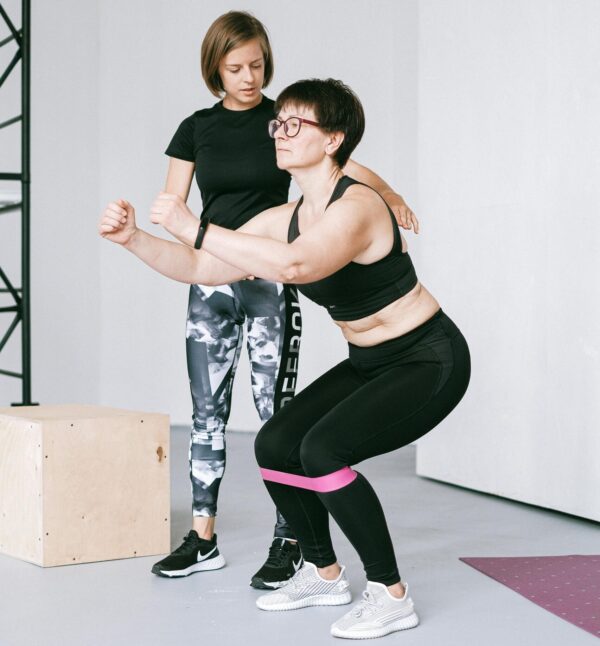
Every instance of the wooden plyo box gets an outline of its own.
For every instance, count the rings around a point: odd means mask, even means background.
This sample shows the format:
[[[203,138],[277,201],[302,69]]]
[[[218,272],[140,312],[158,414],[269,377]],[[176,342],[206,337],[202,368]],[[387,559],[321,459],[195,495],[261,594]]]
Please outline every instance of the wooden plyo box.
[[[52,566],[169,553],[170,544],[169,419],[167,415],[85,405],[58,405],[0,409],[0,552],[46,567]]]

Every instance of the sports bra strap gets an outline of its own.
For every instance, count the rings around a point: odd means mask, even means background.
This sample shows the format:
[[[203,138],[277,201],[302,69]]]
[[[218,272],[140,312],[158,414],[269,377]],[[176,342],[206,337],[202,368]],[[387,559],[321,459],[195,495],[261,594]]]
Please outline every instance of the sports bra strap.
[[[299,208],[303,201],[303,196],[301,196],[294,210],[289,224],[288,231],[288,243],[292,243],[300,234],[298,224],[298,214]]]
[[[333,192],[330,199],[326,205],[325,210],[335,201],[339,199],[344,194],[348,187],[354,184],[362,184],[349,176],[343,175],[337,182]]]
[[[373,188],[344,174],[337,182],[331,197],[326,206],[325,210],[334,202],[340,198],[344,194],[348,187],[357,184],[365,186],[378,194],[383,201],[393,222],[394,242],[392,249],[393,251],[398,244],[402,250],[402,245],[401,238],[396,219],[391,209],[385,200]],[[293,242],[300,234],[298,223],[298,217],[299,209],[303,201],[303,196],[301,196],[293,212],[288,229],[288,243]]]

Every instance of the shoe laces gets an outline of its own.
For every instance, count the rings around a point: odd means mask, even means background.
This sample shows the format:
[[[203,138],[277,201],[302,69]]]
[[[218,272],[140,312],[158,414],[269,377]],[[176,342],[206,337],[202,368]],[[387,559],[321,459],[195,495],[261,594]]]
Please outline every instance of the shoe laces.
[[[383,607],[383,604],[377,600],[373,594],[370,591],[366,590],[362,592],[362,599],[355,607],[352,611],[353,616],[357,618],[361,616],[363,613],[368,614],[372,614]]]
[[[183,539],[183,543],[179,547],[174,550],[172,554],[177,555],[188,552],[191,550],[198,550],[200,545],[199,539],[195,537],[189,532]]]
[[[289,553],[290,549],[286,544],[288,541],[281,539],[276,539],[270,547],[268,557],[265,565],[274,566],[281,566],[285,561],[287,553]]]
[[[289,582],[296,592],[304,586],[307,579],[312,578],[313,573],[310,569],[306,567],[301,567],[289,580]]]

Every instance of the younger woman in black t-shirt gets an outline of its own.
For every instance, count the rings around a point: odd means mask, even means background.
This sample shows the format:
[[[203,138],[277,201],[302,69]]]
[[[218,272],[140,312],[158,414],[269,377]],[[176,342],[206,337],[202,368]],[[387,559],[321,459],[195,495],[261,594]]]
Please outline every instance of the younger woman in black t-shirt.
[[[198,284],[190,286],[186,335],[186,353],[193,407],[190,452],[190,473],[193,497],[193,528],[174,552],[154,565],[152,571],[161,576],[177,577],[224,566],[225,562],[217,547],[214,528],[219,488],[225,468],[225,429],[229,415],[233,381],[246,325],[254,402],[263,424],[294,395],[301,333],[301,319],[296,287],[258,278],[215,287]],[[198,110],[182,122],[165,152],[170,158],[165,191],[186,201],[194,175],[202,196],[202,216],[227,229],[236,230],[261,211],[287,202],[291,175],[277,167],[273,142],[266,125],[273,116],[274,102],[260,93],[273,76],[273,58],[265,28],[256,18],[244,12],[230,12],[215,20],[203,40],[201,55],[203,77],[213,95],[224,98],[210,108]],[[251,585],[258,588],[276,588],[294,574],[302,559],[293,534],[279,512],[267,561],[251,579]],[[376,175],[350,160],[344,172],[374,187],[387,198],[402,226],[419,228],[416,219],[400,197]],[[198,561],[198,554],[209,556]]]

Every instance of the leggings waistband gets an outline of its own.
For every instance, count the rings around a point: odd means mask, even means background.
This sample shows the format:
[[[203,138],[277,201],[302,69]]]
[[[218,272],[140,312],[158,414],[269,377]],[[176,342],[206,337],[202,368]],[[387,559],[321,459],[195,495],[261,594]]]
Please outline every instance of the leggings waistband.
[[[447,315],[440,308],[433,316],[412,330],[400,336],[382,342],[373,346],[359,346],[348,342],[350,361],[360,361],[384,358],[391,352],[400,353],[412,347],[437,328],[440,322],[445,333],[449,333],[453,336],[452,332],[458,329]]]

